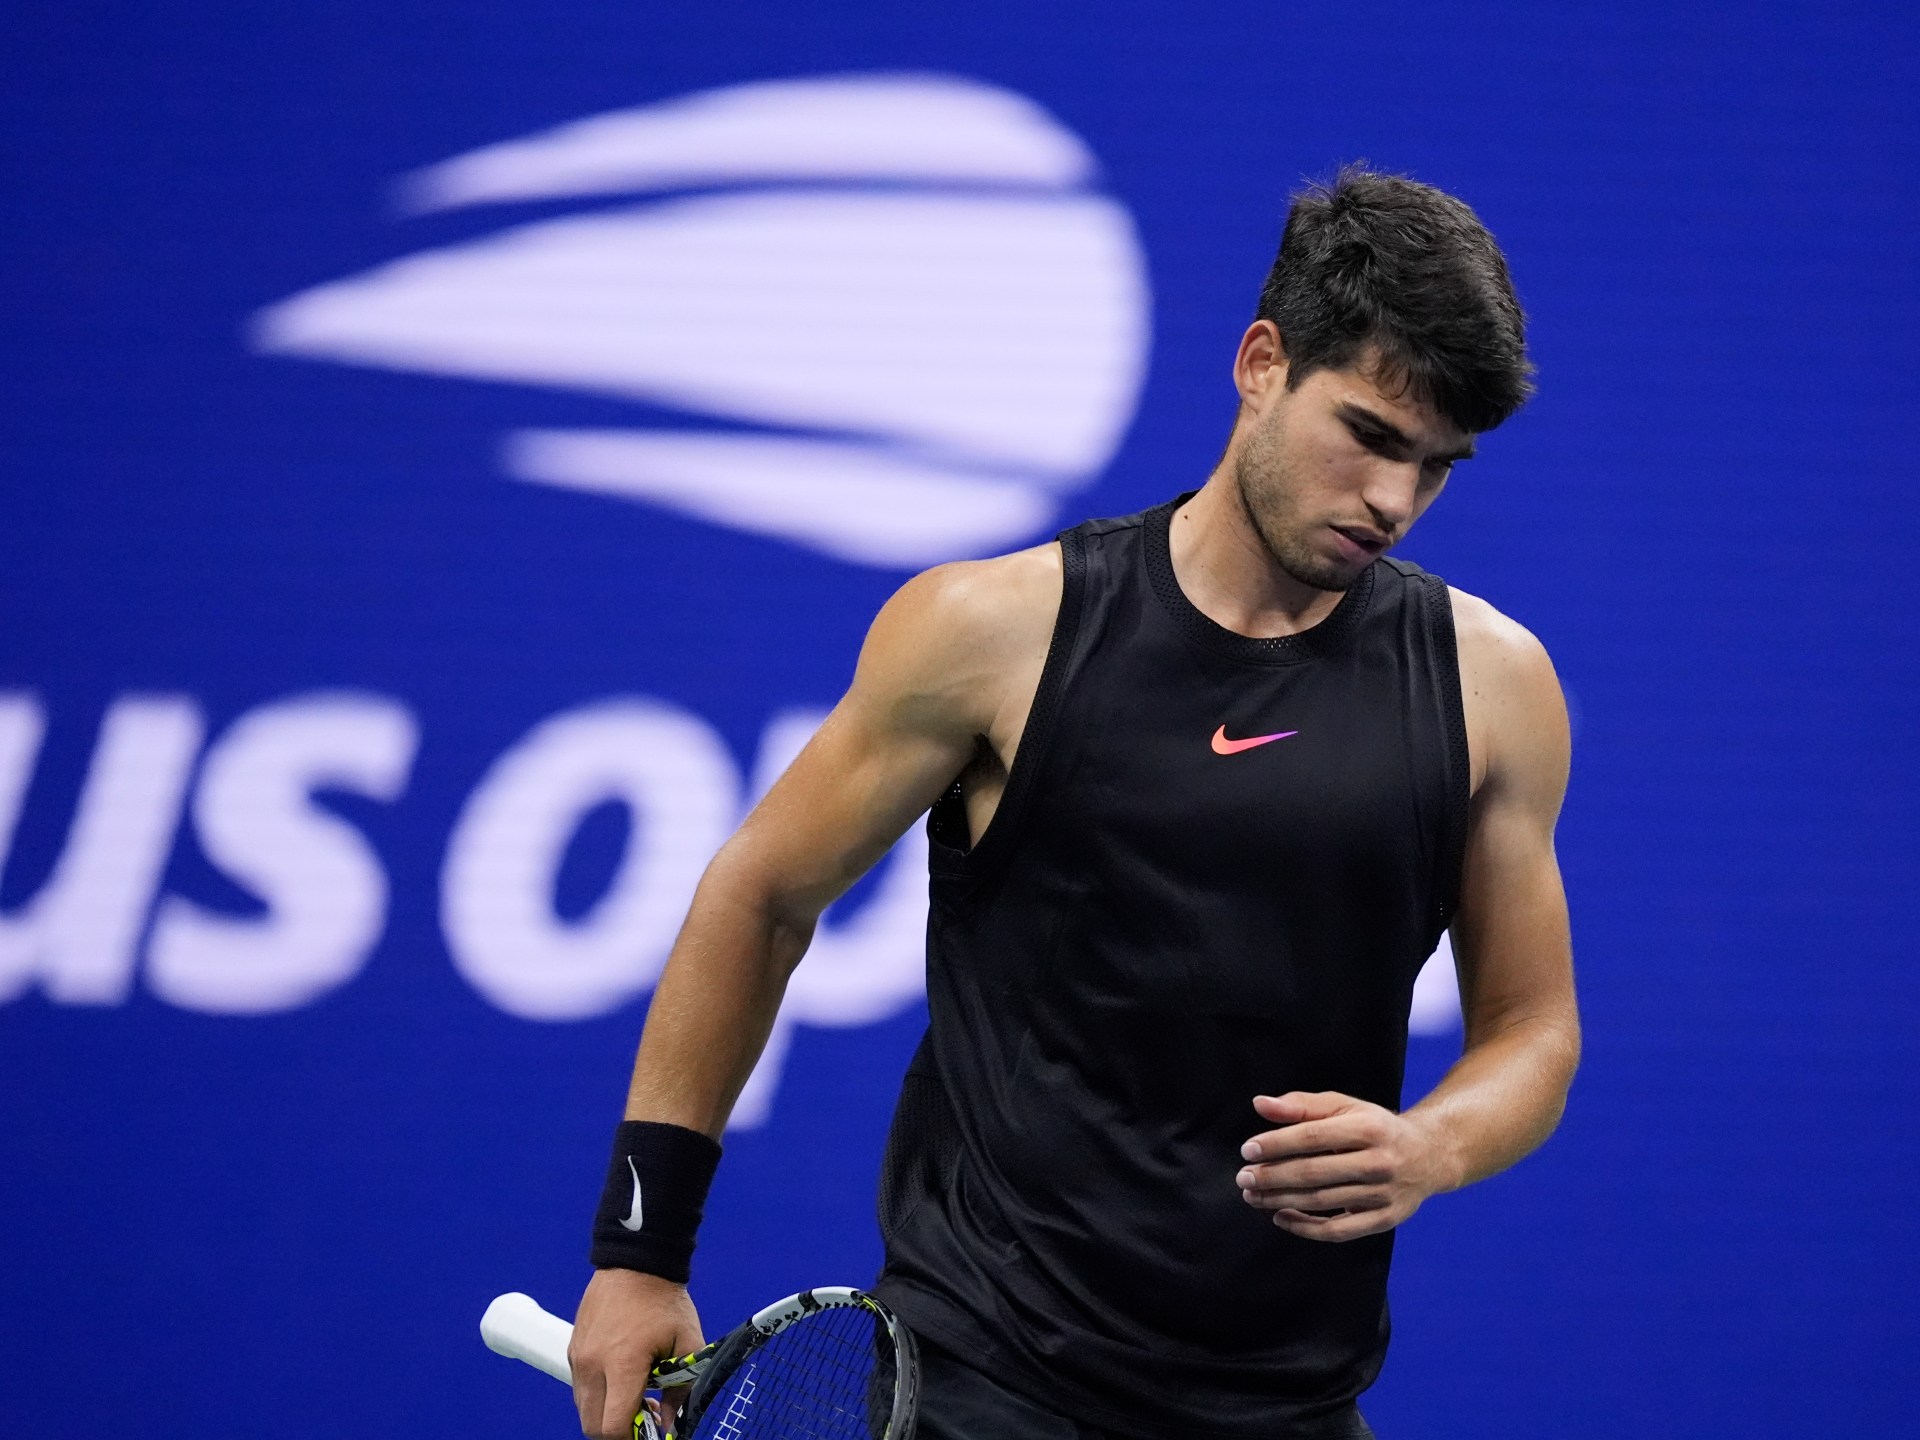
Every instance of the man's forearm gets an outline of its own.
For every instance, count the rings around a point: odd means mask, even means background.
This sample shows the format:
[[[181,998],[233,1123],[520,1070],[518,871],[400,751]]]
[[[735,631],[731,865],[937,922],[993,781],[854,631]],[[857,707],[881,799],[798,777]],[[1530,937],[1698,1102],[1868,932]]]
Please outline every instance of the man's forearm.
[[[789,977],[812,939],[813,917],[784,911],[747,861],[723,849],[703,877],[651,1003],[630,1085],[625,1118],[676,1124],[699,1130],[717,1139],[769,1036]]]
[[[1571,1016],[1521,1018],[1473,1042],[1427,1097],[1405,1113],[1405,1118],[1419,1126],[1435,1146],[1444,1189],[1457,1189],[1500,1172],[1538,1147],[1552,1132],[1561,1116],[1580,1049],[1578,1023]]]

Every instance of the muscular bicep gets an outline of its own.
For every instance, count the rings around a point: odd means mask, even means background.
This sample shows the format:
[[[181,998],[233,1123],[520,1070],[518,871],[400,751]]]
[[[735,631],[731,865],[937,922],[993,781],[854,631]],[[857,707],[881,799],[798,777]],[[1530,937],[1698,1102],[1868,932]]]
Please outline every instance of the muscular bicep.
[[[1032,682],[1036,653],[1043,654],[1058,596],[1057,560],[1049,599],[1047,566],[1026,555],[945,567],[910,581],[875,618],[848,693],[728,844],[729,861],[755,871],[771,896],[796,919],[809,921],[860,876],[958,778],[1006,708],[1009,694]]]
[[[772,888],[794,911],[815,916],[871,866],[952,782],[972,753],[973,740],[890,724],[849,693],[744,823],[730,845],[738,859],[764,871]]]
[[[1568,780],[1570,741],[1564,699],[1546,652],[1528,632],[1489,611],[1483,622],[1461,636],[1474,735],[1484,749],[1484,772],[1472,800],[1460,903],[1453,930],[1468,1043],[1520,1020],[1541,1018],[1576,1024],[1567,905],[1554,847],[1554,831]]]

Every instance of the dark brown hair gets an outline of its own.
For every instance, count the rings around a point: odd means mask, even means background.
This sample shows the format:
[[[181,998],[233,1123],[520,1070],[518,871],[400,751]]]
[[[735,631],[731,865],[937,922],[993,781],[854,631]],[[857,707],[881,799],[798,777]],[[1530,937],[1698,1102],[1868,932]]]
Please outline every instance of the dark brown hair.
[[[1256,315],[1277,325],[1287,356],[1289,389],[1320,369],[1346,369],[1371,358],[1381,383],[1403,388],[1470,433],[1491,430],[1509,418],[1533,392],[1524,336],[1525,319],[1499,246],[1468,205],[1440,189],[1349,164],[1329,183],[1311,185],[1294,197],[1277,257],[1263,287]]]

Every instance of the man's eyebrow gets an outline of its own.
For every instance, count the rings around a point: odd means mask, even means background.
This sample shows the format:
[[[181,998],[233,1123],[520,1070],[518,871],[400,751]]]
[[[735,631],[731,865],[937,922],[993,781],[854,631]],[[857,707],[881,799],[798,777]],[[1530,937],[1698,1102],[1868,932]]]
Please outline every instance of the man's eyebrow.
[[[1413,439],[1386,418],[1354,402],[1341,402],[1336,411],[1346,422],[1375,430],[1385,439],[1404,450],[1416,449]],[[1476,453],[1473,441],[1469,440],[1465,445],[1447,453],[1435,455],[1432,459],[1450,463],[1473,459]]]

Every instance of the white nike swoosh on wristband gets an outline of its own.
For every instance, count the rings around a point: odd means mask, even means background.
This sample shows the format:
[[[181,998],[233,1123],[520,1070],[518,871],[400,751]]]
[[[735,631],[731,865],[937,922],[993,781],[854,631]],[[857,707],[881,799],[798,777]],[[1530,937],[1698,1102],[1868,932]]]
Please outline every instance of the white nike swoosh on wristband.
[[[641,1230],[643,1225],[642,1188],[633,1159],[629,1155],[628,1160],[629,1170],[633,1177],[633,1196],[629,1215],[620,1221],[622,1227],[635,1232]]]

